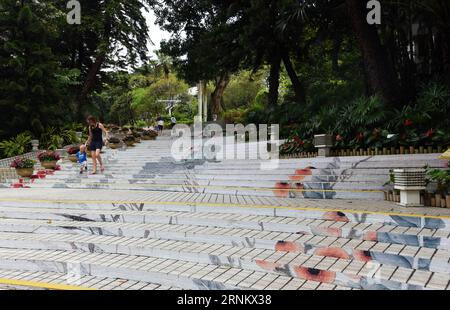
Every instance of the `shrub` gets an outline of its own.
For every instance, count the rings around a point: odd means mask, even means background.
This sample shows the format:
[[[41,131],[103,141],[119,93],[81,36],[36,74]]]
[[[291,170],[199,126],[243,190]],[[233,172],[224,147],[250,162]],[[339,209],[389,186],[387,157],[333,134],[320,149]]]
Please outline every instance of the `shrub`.
[[[27,133],[22,133],[10,140],[7,140],[0,143],[0,148],[4,157],[12,157],[16,156],[21,155],[27,152],[31,149],[31,141],[32,137],[31,134]]]

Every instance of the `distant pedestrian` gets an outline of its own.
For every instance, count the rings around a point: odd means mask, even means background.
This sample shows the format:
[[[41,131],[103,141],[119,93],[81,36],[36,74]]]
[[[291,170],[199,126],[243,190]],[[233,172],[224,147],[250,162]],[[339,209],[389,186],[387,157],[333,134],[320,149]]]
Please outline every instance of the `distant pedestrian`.
[[[172,128],[176,126],[177,122],[177,120],[173,115],[171,118],[171,122]]]
[[[164,128],[164,120],[161,116],[157,118],[157,123],[158,131],[162,132]]]

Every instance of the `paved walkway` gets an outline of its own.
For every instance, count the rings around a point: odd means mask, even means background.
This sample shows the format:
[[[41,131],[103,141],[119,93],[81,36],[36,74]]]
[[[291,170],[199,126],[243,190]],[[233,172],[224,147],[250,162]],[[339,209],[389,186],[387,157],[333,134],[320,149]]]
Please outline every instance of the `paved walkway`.
[[[450,213],[448,209],[402,208],[371,196],[384,178],[387,167],[377,159],[341,159],[338,166],[330,167],[330,163],[319,159],[281,161],[278,170],[261,173],[258,161],[240,161],[216,163],[195,162],[176,164],[170,160],[170,139],[142,143],[125,151],[114,152],[107,149],[108,167],[105,175],[90,176],[78,174],[75,166],[68,162],[62,162],[62,170],[25,184],[23,189],[0,188],[0,289],[221,289],[283,289],[287,290],[338,289],[448,289],[450,277]],[[343,197],[355,190],[362,199],[309,199],[304,193],[319,190],[313,183],[319,183],[322,197],[340,190],[333,186],[327,190],[325,185],[339,173],[351,171],[352,178],[339,178]],[[415,160],[420,164],[430,158],[418,156]],[[210,187],[200,180],[219,181]],[[319,182],[310,176],[328,176]],[[286,179],[291,181],[280,186],[275,185]]]

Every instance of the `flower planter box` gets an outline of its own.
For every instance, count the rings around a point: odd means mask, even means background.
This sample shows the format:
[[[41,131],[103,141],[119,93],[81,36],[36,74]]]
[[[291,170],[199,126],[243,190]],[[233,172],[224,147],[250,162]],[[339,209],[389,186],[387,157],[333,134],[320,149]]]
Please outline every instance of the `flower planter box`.
[[[73,163],[77,163],[78,161],[78,159],[76,155],[69,155],[69,160]]]
[[[56,169],[57,161],[42,161],[41,164],[44,168],[52,170],[55,170]]]
[[[33,175],[34,171],[34,168],[18,168],[17,170],[16,168],[16,173],[21,177],[25,178],[29,178]]]
[[[108,145],[110,149],[119,149],[121,146],[121,144],[117,143],[109,143],[109,145]]]

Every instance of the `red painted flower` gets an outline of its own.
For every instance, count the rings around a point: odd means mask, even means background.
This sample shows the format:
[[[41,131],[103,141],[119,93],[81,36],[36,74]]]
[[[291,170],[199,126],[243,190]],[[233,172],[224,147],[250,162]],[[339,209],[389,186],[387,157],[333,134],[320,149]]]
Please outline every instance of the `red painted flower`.
[[[413,121],[409,119],[406,119],[404,122],[404,126],[409,127],[407,126],[412,126],[413,125]]]
[[[353,252],[353,256],[355,260],[363,262],[368,262],[372,260],[371,254],[370,251],[354,250]]]
[[[322,270],[312,268],[308,268],[299,266],[299,267],[294,268],[296,273],[299,278],[312,281],[316,281],[326,283],[333,283],[336,277],[336,273],[332,271]]]
[[[343,137],[339,134],[335,136],[337,137],[336,138],[335,137],[336,141],[340,142],[338,141],[343,141]]]
[[[334,247],[326,247],[324,248],[319,248],[314,251],[314,255],[330,257],[345,259],[350,259],[350,255],[344,250],[342,248]]]
[[[343,212],[339,211],[331,211],[324,213],[323,218],[324,220],[328,220],[340,222],[349,222],[349,218]]]
[[[358,141],[362,141],[364,138],[364,134],[362,133],[358,133],[356,137],[356,138]]]
[[[430,129],[426,132],[426,136],[429,138],[433,136],[435,132],[436,131],[432,128]]]
[[[289,197],[289,193],[292,188],[290,184],[286,182],[277,182],[275,186],[276,190],[275,188],[273,191],[276,196],[277,197],[281,198],[285,198]]]
[[[275,251],[288,252],[293,252],[298,253],[303,252],[304,249],[303,248],[300,244],[294,242],[288,241],[278,241],[276,245],[275,246]]]

